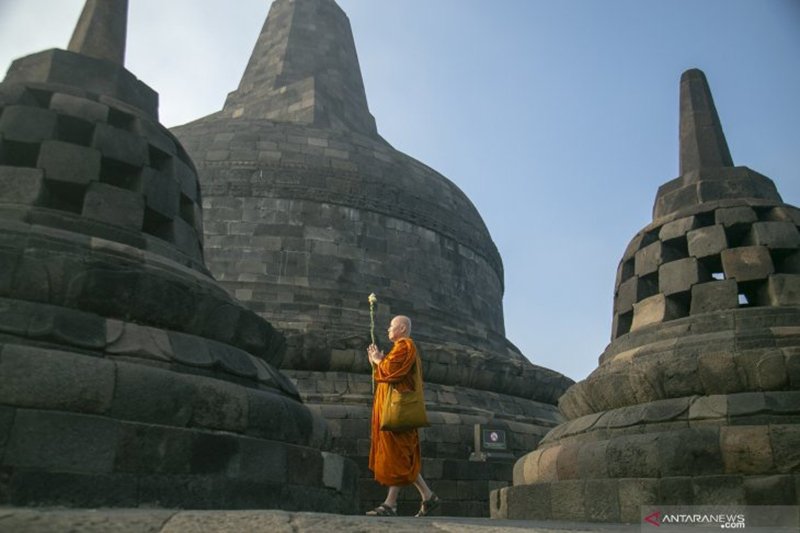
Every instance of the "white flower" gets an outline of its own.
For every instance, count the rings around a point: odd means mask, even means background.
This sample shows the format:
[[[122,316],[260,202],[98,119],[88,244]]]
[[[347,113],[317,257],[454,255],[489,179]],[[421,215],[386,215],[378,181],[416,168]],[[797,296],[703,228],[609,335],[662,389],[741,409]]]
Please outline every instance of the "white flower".
[[[377,298],[375,294],[373,293],[372,293],[368,296],[368,300],[371,305],[374,305],[376,302],[377,304]]]

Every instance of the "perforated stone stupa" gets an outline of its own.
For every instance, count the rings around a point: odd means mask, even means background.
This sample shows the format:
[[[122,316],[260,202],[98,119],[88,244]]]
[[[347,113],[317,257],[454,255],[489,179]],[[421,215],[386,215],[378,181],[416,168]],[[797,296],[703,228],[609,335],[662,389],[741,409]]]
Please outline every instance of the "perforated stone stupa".
[[[642,505],[798,505],[800,501],[800,221],[800,209],[784,203],[770,179],[746,167],[733,164],[705,76],[697,69],[684,72],[680,86],[680,176],[658,188],[652,222],[635,236],[622,257],[616,279],[612,341],[600,358],[600,366],[585,380],[571,387],[558,403],[569,421],[552,430],[534,451],[515,463],[514,486],[492,494],[493,517],[639,522]]]
[[[203,262],[201,194],[194,165],[174,136],[157,122],[158,95],[123,67],[128,0],[88,0],[68,50],[49,50],[15,60],[0,88],[0,453],[0,504],[204,508],[276,508],[353,513],[357,508],[357,465],[341,456],[321,451],[331,441],[325,422],[302,404],[293,382],[274,369],[285,349],[285,338],[258,315],[237,303],[209,274]]]
[[[421,348],[432,427],[423,431],[424,474],[444,501],[443,514],[488,514],[488,490],[511,483],[511,463],[468,462],[473,447],[474,423],[487,423],[508,430],[511,453],[518,455],[534,447],[540,438],[561,420],[555,403],[572,380],[532,364],[505,337],[502,309],[503,273],[502,260],[477,210],[459,188],[437,172],[397,150],[379,136],[368,107],[349,21],[334,0],[275,0],[238,88],[229,94],[222,111],[173,129],[197,164],[203,187],[207,265],[223,286],[287,336],[288,351],[280,367],[296,381],[301,396],[330,422],[336,451],[358,460],[362,476],[362,507],[371,508],[385,496],[367,469],[371,388],[365,350],[370,340],[367,295],[374,291],[379,297],[376,320],[378,340],[388,349],[384,328],[393,314],[408,314],[414,322],[413,334]],[[400,504],[402,513],[414,512],[419,501]]]

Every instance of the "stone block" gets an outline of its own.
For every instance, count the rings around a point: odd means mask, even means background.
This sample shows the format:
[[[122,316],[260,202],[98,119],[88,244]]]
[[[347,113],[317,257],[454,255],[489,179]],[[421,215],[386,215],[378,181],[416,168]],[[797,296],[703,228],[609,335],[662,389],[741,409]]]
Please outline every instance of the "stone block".
[[[744,487],[740,476],[736,476],[718,475],[720,476],[697,476],[692,478],[692,485],[694,504],[699,506],[708,505],[743,505],[745,501]]]
[[[92,510],[75,512],[74,508],[91,509],[120,506],[134,508],[138,505],[137,494],[138,479],[134,475],[121,473],[105,474],[95,474],[26,470],[15,470],[10,481],[11,504],[21,506],[31,506],[68,507],[74,509],[48,517],[46,531],[135,531],[145,523],[157,529],[168,517],[156,511],[157,519],[153,519],[149,516],[127,517],[118,516],[105,519]],[[4,517],[3,522],[4,530],[17,532],[30,531],[43,531],[41,517],[33,523],[23,524],[15,528],[14,521]]]
[[[84,196],[82,215],[87,218],[137,231],[141,231],[144,213],[144,202],[140,194],[99,182],[95,182],[90,184]]]
[[[620,523],[620,500],[618,482],[616,479],[589,479],[585,481],[585,506],[586,520],[593,522],[605,522]]]
[[[783,413],[787,414],[794,413],[800,413],[800,391],[771,391],[764,393],[766,406],[769,411],[775,413]]]
[[[105,345],[107,335],[105,327],[105,321],[97,315],[63,307],[51,306],[41,306],[34,310],[33,318],[28,327],[28,336],[44,339],[53,340],[61,344],[66,344],[89,349],[102,349]],[[53,278],[57,278],[52,269],[48,274]],[[68,282],[73,280],[68,278]]]
[[[699,223],[696,216],[692,215],[693,216],[684,217],[667,223],[662,226],[659,232],[659,239],[662,241],[668,241],[686,236],[689,232],[697,227]]]
[[[115,374],[114,364],[105,359],[66,352],[25,346],[6,344],[3,348],[0,357],[0,381],[4,384],[0,391],[0,402],[7,405],[89,413],[104,413],[110,409],[114,386]]]
[[[9,203],[28,204],[26,205],[34,204],[42,198],[44,172],[40,169],[26,168],[22,167],[0,166],[0,201]]]
[[[641,507],[655,505],[660,502],[658,490],[659,486],[658,479],[638,478],[617,479],[619,496],[620,514],[619,521],[623,523],[637,523],[641,518]]]
[[[722,394],[740,391],[744,385],[738,372],[735,360],[732,354],[725,353],[702,353],[698,358],[698,376],[706,394]]]
[[[765,222],[757,222],[752,224],[750,233],[745,240],[745,244],[760,246],[766,246],[771,249],[795,249],[800,247],[800,232],[794,222],[784,221],[769,221]]]
[[[247,427],[248,413],[248,397],[246,391],[240,386],[214,379],[206,378],[196,378],[194,385],[196,391],[192,403],[192,411],[191,424],[199,427],[236,432],[244,432]]]
[[[199,242],[199,237],[194,227],[179,217],[172,219],[172,242],[182,251],[194,259],[202,260],[202,254]]]
[[[709,282],[696,284],[692,287],[691,294],[690,314],[695,315],[729,309],[735,309],[739,307],[738,296],[738,284],[733,280],[717,280]]]
[[[757,221],[758,218],[755,212],[752,208],[744,206],[736,206],[738,207],[720,208],[715,211],[715,223],[723,225],[725,227],[729,227],[737,225],[747,225]]]
[[[769,180],[754,173],[747,175],[738,175],[731,171],[725,179],[719,179],[701,180],[698,184],[698,194],[702,202],[709,202],[719,200],[749,198],[776,200],[780,198],[773,183]]]
[[[748,246],[724,250],[721,254],[722,264],[726,279],[734,279],[738,282],[742,282],[765,279],[774,272],[774,266],[768,249],[763,246]]]
[[[555,481],[559,479],[557,466],[558,462],[558,458],[563,448],[560,444],[539,450],[539,453],[537,473],[535,477],[527,477],[527,482]]]
[[[781,306],[800,306],[800,274],[773,274],[768,277],[767,283],[761,290],[758,296],[758,304],[765,305],[776,307]]]
[[[634,304],[633,322],[631,326],[631,331],[635,331],[646,326],[658,324],[681,317],[685,313],[680,305],[669,299],[663,294],[657,294],[643,300],[638,303]]]
[[[64,114],[94,123],[97,122],[106,122],[108,115],[108,106],[88,99],[62,93],[54,93],[51,98],[50,103],[50,109],[59,113]]]
[[[203,433],[197,432],[192,432],[189,457],[189,469],[191,474],[205,474],[222,475],[235,470],[238,465],[240,450],[240,439],[233,435],[226,433]]]
[[[288,470],[287,445],[281,442],[269,441],[246,438],[239,438],[239,453],[235,455],[233,461],[228,465],[227,476],[235,478],[263,482],[270,484],[283,484],[287,483],[289,476]],[[344,466],[343,464],[338,483],[343,483]],[[336,480],[336,472],[332,472],[332,482]]]
[[[644,236],[644,232],[640,232],[630,241],[623,255],[622,261],[625,261],[634,257],[635,254],[642,246]]]
[[[563,446],[561,452],[558,456],[557,461],[557,479],[561,480],[570,479],[576,479],[580,478],[579,464],[578,459],[580,445],[576,443],[568,443]]]
[[[323,475],[322,477],[324,486],[341,492],[343,486],[344,476],[345,459],[340,455],[334,454],[327,452],[322,452],[323,462]]]
[[[30,143],[37,143],[54,137],[57,115],[51,111],[39,108],[23,106],[11,105],[2,110],[0,117],[0,134],[5,140]]]
[[[661,475],[666,476],[677,476],[721,473],[723,468],[720,456],[719,429],[715,427],[695,427],[687,429],[669,432],[660,436],[659,458]]]
[[[311,434],[313,422],[311,413],[306,409],[277,394],[266,391],[252,390],[248,393],[248,415],[247,434],[262,438],[300,444],[306,443]]]
[[[639,276],[643,276],[657,271],[662,264],[678,259],[682,256],[679,251],[659,241],[647,246],[636,252],[635,257],[635,274]]]
[[[690,257],[673,261],[659,266],[659,292],[669,296],[675,294],[689,292],[692,286],[705,279],[706,275],[705,270],[694,257]]]
[[[125,472],[137,474],[186,474],[190,472],[190,461],[192,457],[193,433],[189,430],[149,424],[123,423],[120,428],[118,441],[116,445],[114,471],[119,472]]]
[[[92,147],[100,151],[103,157],[127,164],[136,167],[141,167],[147,165],[149,161],[149,155],[147,142],[142,137],[114,127],[107,124],[98,124],[95,129],[92,141]]]
[[[765,476],[746,476],[743,481],[745,494],[746,505],[753,506],[793,506],[797,505],[796,489],[794,479],[791,475],[769,475]]]
[[[168,175],[146,168],[142,172],[142,189],[146,207],[154,211],[163,217],[169,219],[175,218],[178,214],[179,210],[180,198],[179,193],[180,187],[177,181]]]
[[[111,416],[120,419],[173,426],[188,426],[192,417],[193,403],[196,393],[195,382],[198,378],[147,366],[116,361],[117,372],[115,394],[111,410]]]
[[[167,362],[173,361],[173,351],[169,343],[167,331],[127,322],[109,319],[107,323],[107,344],[105,348],[107,353],[115,355],[125,355]]]
[[[658,480],[658,503],[661,505],[692,505],[694,501],[694,494],[691,477],[671,477],[663,477]]]
[[[117,422],[98,416],[49,411],[18,409],[16,415],[3,459],[4,465],[28,469],[90,473],[107,473],[112,471],[117,434]]]
[[[800,467],[800,426],[796,425],[776,425],[769,425],[769,436],[772,448],[773,459],[775,466],[775,470],[779,473],[796,473]]]
[[[724,395],[711,395],[707,396],[699,396],[692,401],[689,411],[689,417],[690,421],[698,420],[717,419],[725,419],[727,416],[727,397]]]
[[[48,180],[84,185],[99,180],[101,164],[101,153],[95,149],[58,141],[44,141],[41,146],[36,167],[44,169],[44,177]]]
[[[606,457],[608,464],[609,477],[617,478],[640,477],[656,477],[660,476],[659,451],[659,435],[653,434],[643,434],[639,435],[626,435],[614,438],[609,441]]]
[[[168,340],[172,349],[172,357],[179,362],[193,366],[208,367],[213,366],[217,360],[211,353],[208,340],[203,338],[192,335],[188,335],[173,331],[165,332],[168,336]]]
[[[728,401],[728,414],[730,418],[749,416],[763,412],[767,409],[765,396],[763,392],[742,392],[744,393],[731,394],[727,397]]]
[[[788,384],[789,378],[783,355],[779,353],[771,353],[768,351],[764,355],[760,356],[755,364],[756,378],[755,382],[760,389],[767,391],[784,389]],[[770,393],[765,393],[765,400]]]
[[[586,480],[557,481],[550,485],[551,493],[551,508],[552,512],[551,517],[554,520],[577,521],[582,521],[586,520],[586,502],[584,496]]]
[[[654,282],[647,278],[642,278],[634,276],[620,284],[614,302],[614,313],[625,313],[631,311],[634,304],[647,297],[657,292],[657,288]]]
[[[688,250],[690,256],[698,258],[702,258],[716,255],[728,247],[727,239],[723,225],[716,225],[704,227],[691,231],[687,234]]]
[[[180,186],[181,193],[193,202],[197,202],[199,197],[199,185],[197,179],[197,175],[193,169],[183,162],[175,159],[174,164],[175,177]]]
[[[258,374],[258,370],[253,362],[254,358],[246,352],[232,346],[210,341],[210,351],[213,358],[219,363],[220,367],[232,374],[243,377],[250,378],[255,378]]]
[[[317,486],[322,483],[323,465],[323,460],[319,451],[314,449],[298,446],[286,445],[287,461],[287,483],[294,485]]]
[[[728,474],[758,474],[772,471],[773,462],[769,436],[768,426],[729,426],[720,428],[720,443],[724,465],[724,472]]]

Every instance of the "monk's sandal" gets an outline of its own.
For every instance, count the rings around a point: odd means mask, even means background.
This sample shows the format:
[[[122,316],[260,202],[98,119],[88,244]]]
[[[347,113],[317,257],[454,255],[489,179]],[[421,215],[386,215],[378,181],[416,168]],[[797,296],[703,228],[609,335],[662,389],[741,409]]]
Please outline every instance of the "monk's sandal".
[[[387,517],[397,516],[395,509],[388,505],[384,504],[381,504],[374,509],[370,511],[366,512],[366,515],[373,516],[389,516]]]
[[[436,494],[432,494],[428,500],[423,500],[420,508],[418,512],[414,517],[421,517],[428,516],[431,512],[439,507],[441,503],[440,498]]]

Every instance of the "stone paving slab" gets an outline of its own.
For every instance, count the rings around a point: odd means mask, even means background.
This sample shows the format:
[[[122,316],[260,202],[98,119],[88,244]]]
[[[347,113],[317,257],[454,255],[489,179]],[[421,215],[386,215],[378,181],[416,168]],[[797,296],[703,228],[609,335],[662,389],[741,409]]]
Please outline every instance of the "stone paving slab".
[[[434,517],[425,518],[403,517],[391,518],[264,510],[228,511],[195,511],[152,509],[106,509],[90,510],[0,507],[0,533],[58,533],[69,532],[92,533],[226,533],[252,532],[277,533],[349,532],[436,533],[518,533],[523,531],[537,533],[640,532],[639,525],[575,523],[515,520],[494,520],[487,518]]]

